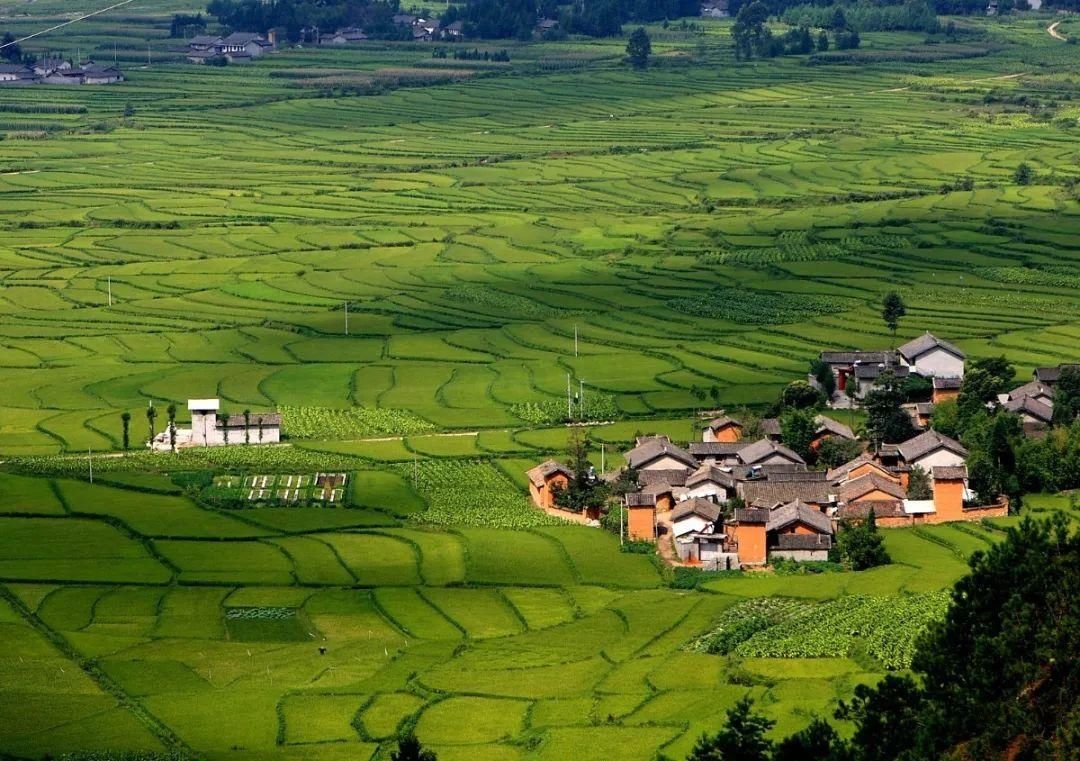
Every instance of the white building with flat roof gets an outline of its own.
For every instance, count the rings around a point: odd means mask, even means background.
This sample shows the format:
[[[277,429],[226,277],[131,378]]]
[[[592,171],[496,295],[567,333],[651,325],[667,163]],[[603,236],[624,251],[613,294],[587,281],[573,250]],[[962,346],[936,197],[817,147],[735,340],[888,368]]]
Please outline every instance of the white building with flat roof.
[[[214,398],[204,399],[189,399],[187,405],[191,418],[191,428],[176,428],[174,435],[177,448],[200,446],[214,446],[280,443],[282,418],[279,412],[256,412],[221,415],[221,400]],[[169,450],[172,446],[172,439],[168,428],[154,437],[151,447],[155,450]]]

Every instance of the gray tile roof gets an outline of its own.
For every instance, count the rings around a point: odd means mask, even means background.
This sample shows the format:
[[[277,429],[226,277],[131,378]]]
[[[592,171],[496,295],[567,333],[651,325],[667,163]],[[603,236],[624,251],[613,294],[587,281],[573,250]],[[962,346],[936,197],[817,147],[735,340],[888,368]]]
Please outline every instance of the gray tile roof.
[[[953,344],[926,332],[926,333],[900,346],[897,350],[898,354],[910,362],[932,350],[940,348],[962,359],[966,356],[960,349]]]
[[[767,436],[778,436],[782,435],[782,431],[779,419],[777,418],[765,418],[760,421],[763,433]]]
[[[557,461],[550,459],[542,463],[527,471],[527,476],[532,484],[538,488],[544,485],[547,479],[554,474],[561,473],[565,475],[569,478],[573,478],[573,473],[568,467]]]
[[[793,551],[802,550],[806,551],[821,550],[829,550],[832,546],[832,536],[828,534],[777,534],[770,549]]]
[[[1051,384],[1055,383],[1060,379],[1060,375],[1063,370],[1068,367],[1075,368],[1080,368],[1080,364],[1068,364],[1064,363],[1054,367],[1039,367],[1034,370],[1034,378],[1039,381]]]
[[[629,507],[655,507],[656,503],[656,496],[637,492],[633,492],[625,494],[625,504]]]
[[[891,371],[897,378],[904,378],[910,373],[910,369],[905,366],[893,366],[878,364],[860,364],[855,367],[855,377],[861,380],[874,380],[887,370]]]
[[[1053,399],[1053,390],[1043,382],[1037,381],[1031,381],[1011,390],[1008,394],[1009,400],[1015,400],[1027,397],[1036,397],[1043,396]]]
[[[838,436],[853,441],[856,437],[851,428],[846,425],[826,416],[820,415],[816,419],[817,428],[816,435],[826,434]]]
[[[873,491],[881,491],[897,499],[905,499],[906,491],[901,485],[874,472],[870,472],[845,483],[840,486],[839,496],[841,502],[850,502],[859,501],[859,498]]]
[[[767,510],[752,508],[741,508],[734,511],[734,519],[736,523],[767,524],[769,517],[769,511]]]
[[[644,486],[656,484],[665,484],[669,486],[680,486],[685,485],[690,469],[677,469],[679,470],[669,469],[641,470],[637,472],[637,479],[639,486]]]
[[[828,364],[837,364],[850,365],[857,362],[877,364],[882,363],[891,363],[894,359],[893,353],[888,351],[822,351],[820,355],[820,360]]]
[[[956,377],[934,377],[932,382],[934,390],[957,390],[961,388],[962,382],[962,378]]]
[[[934,480],[955,480],[966,479],[968,475],[968,471],[966,466],[936,466],[931,469],[931,475]]]
[[[673,510],[671,514],[671,520],[677,521],[692,515],[696,515],[705,519],[711,522],[715,522],[720,518],[722,511],[719,505],[703,498],[694,498],[679,503]]]
[[[742,424],[738,421],[726,415],[723,415],[712,420],[707,424],[706,428],[713,430],[717,430],[729,425],[733,425],[742,428]]]
[[[712,457],[727,457],[733,455],[742,449],[750,445],[753,442],[745,441],[739,441],[737,442],[691,442],[688,447],[688,451],[694,456],[699,458]]]
[[[250,428],[254,431],[258,428],[260,420],[263,426],[280,426],[282,423],[282,414],[277,412],[256,413],[254,412],[250,414]],[[225,425],[230,428],[243,428],[245,425],[245,419],[243,414],[231,414],[225,419],[218,418],[218,426]]]
[[[664,437],[653,437],[644,440],[636,447],[626,453],[625,457],[630,467],[637,469],[664,456],[668,456],[687,465],[687,467],[696,468],[698,464],[696,459],[687,451],[673,444]]]
[[[789,448],[781,444],[768,439],[761,439],[737,451],[737,458],[745,465],[754,465],[774,455],[779,455],[794,463],[802,463],[806,462],[799,455]]]
[[[841,465],[827,471],[827,479],[831,481],[835,481],[846,477],[850,471],[862,465],[875,462],[873,458],[869,453],[864,452],[851,460]]]
[[[748,504],[761,500],[770,503],[786,503],[799,500],[809,503],[824,504],[831,502],[830,495],[835,493],[836,489],[830,482],[822,480],[816,481],[802,481],[776,482],[768,480],[742,482],[739,486],[740,495]]]
[[[832,522],[824,513],[806,504],[800,500],[796,500],[771,511],[766,528],[767,531],[776,531],[796,523],[802,523],[822,533],[829,534],[833,533]]]
[[[941,448],[947,449],[963,457],[967,457],[968,451],[960,443],[933,430],[929,430],[909,440],[897,445],[897,451],[902,458],[909,463]]]
[[[1025,413],[1043,422],[1048,423],[1052,422],[1053,406],[1031,396],[1025,396],[1020,398],[1008,401],[1003,405],[1005,409],[1018,414]]]
[[[841,520],[861,520],[868,517],[870,510],[874,511],[876,517],[885,518],[908,517],[903,508],[903,500],[890,500],[888,501],[861,501],[842,505],[837,509],[836,517]]]
[[[712,482],[730,488],[734,488],[735,480],[732,474],[711,465],[704,465],[695,471],[687,476],[685,480],[685,486],[692,487],[705,482]]]

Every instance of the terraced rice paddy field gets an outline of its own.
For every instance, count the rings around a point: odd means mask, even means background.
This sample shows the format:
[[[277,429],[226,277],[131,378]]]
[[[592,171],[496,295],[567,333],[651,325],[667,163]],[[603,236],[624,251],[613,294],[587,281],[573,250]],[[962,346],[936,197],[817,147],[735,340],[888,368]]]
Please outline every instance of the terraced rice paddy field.
[[[966,557],[999,541],[1006,523],[886,531],[893,564],[870,571],[807,576],[716,577],[695,590],[676,590],[648,556],[619,553],[617,538],[599,530],[547,521],[493,465],[426,463],[443,474],[388,482],[383,471],[357,471],[350,501],[331,507],[251,507],[216,510],[194,501],[165,476],[114,467],[95,482],[0,473],[0,732],[0,752],[20,758],[79,751],[136,750],[217,758],[386,758],[397,730],[409,726],[444,759],[682,759],[702,731],[714,729],[735,700],[750,693],[783,735],[832,710],[857,685],[908,665],[917,632],[945,609],[948,586],[964,573]],[[518,515],[517,529],[466,524],[470,508],[459,501],[461,480],[484,480],[485,498]],[[1030,498],[1032,515],[1079,514],[1063,497]],[[449,503],[461,512],[457,526],[428,519]],[[751,617],[766,622],[736,638],[728,628]]]
[[[726,407],[767,403],[823,348],[888,346],[876,305],[885,290],[900,289],[909,305],[901,337],[931,329],[977,357],[1004,353],[1022,369],[1080,359],[1076,266],[1080,225],[1075,48],[1046,35],[1047,18],[958,22],[987,35],[933,48],[912,34],[866,34],[859,65],[789,59],[736,65],[725,23],[708,23],[702,35],[651,28],[660,65],[640,74],[621,65],[622,40],[510,46],[509,66],[432,67],[431,46],[374,44],[355,49],[285,50],[247,67],[201,68],[181,63],[167,36],[168,13],[197,8],[170,0],[136,0],[116,23],[88,22],[29,49],[78,49],[122,62],[128,82],[102,87],[0,89],[0,575],[0,753],[26,757],[122,748],[228,758],[388,758],[392,735],[409,726],[446,761],[684,757],[698,735],[748,692],[786,735],[910,658],[911,641],[975,551],[989,547],[1016,517],[981,525],[886,532],[894,564],[863,573],[712,578],[696,590],[675,589],[649,557],[618,552],[617,538],[536,512],[525,499],[524,470],[566,444],[566,386],[585,392],[570,414],[588,421],[608,460],[639,431],[691,437],[696,388],[716,388]],[[288,444],[120,456],[120,412],[131,411],[133,449],[147,433],[142,409],[197,397],[219,396],[230,412],[282,410]],[[0,0],[1,27],[27,33],[90,3]],[[724,627],[749,615],[768,619],[761,631],[732,643]],[[1033,515],[1078,511],[1066,497],[1031,498]],[[1012,173],[1024,161],[1037,172],[1034,184],[1017,186]],[[322,496],[317,473],[347,476]],[[969,177],[973,190],[941,190]]]
[[[690,389],[716,387],[725,406],[765,403],[823,347],[885,347],[890,339],[875,309],[883,290],[899,288],[911,307],[901,338],[932,328],[976,356],[1004,353],[1023,368],[1080,359],[1075,270],[1080,210],[1067,183],[1077,178],[1075,56],[1035,18],[1004,24],[961,21],[989,35],[940,52],[942,60],[910,64],[903,56],[928,48],[916,34],[870,34],[862,65],[807,64],[798,58],[735,66],[726,26],[718,22],[701,35],[654,29],[661,65],[642,75],[622,66],[620,41],[511,46],[511,63],[496,71],[474,70],[469,80],[354,97],[305,80],[330,70],[367,73],[431,63],[429,45],[283,51],[248,67],[215,69],[174,62],[127,67],[128,82],[111,87],[0,89],[0,195],[0,361],[7,391],[0,403],[0,453],[38,454],[118,448],[120,411],[215,394],[231,410],[282,408],[294,439],[352,439],[445,430],[514,430],[557,421],[564,414],[567,382],[586,399],[571,414],[588,418],[681,417],[698,405]],[[111,46],[95,25],[79,43],[100,54]],[[1022,161],[1036,169],[1035,184],[1018,186],[1011,176]],[[135,15],[126,22],[149,37],[168,17],[139,26]],[[458,446],[431,440],[420,443],[421,455]],[[968,176],[974,189],[939,191]],[[1040,104],[1029,109],[1009,103],[1023,96]],[[163,58],[176,42],[155,38]]]

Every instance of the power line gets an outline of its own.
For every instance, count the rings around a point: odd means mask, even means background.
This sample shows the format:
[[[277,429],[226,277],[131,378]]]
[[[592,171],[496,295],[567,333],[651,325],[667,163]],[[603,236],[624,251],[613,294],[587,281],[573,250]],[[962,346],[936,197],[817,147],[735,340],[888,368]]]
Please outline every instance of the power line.
[[[132,0],[122,0],[122,1],[105,8],[84,15],[34,33],[7,43],[0,44],[0,49],[12,46],[78,22],[94,16],[99,15],[134,1]]]

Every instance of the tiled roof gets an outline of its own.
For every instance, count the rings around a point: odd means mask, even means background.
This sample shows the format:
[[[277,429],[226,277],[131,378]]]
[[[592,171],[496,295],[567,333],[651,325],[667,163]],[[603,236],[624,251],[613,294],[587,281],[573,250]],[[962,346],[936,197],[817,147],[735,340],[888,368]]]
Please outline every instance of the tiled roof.
[[[958,377],[934,377],[932,381],[933,388],[936,390],[957,390],[961,388],[962,383],[962,379]]]
[[[769,517],[769,511],[761,509],[751,508],[741,508],[734,511],[734,519],[736,523],[763,524],[767,524]]]
[[[927,332],[926,333],[900,346],[897,351],[900,355],[910,362],[930,351],[937,348],[943,349],[961,359],[965,357],[964,353],[953,344],[938,338]]]
[[[837,491],[828,481],[808,481],[774,482],[770,480],[744,482],[740,484],[741,497],[748,503],[763,500],[770,503],[786,503],[799,500],[809,503],[825,504],[831,501],[829,496]]]
[[[819,414],[815,421],[817,425],[816,435],[825,434],[834,435],[851,440],[857,438],[850,427],[831,418]]]
[[[966,479],[968,475],[968,471],[966,466],[936,466],[931,469],[931,475],[934,480],[955,480]]]
[[[786,527],[794,523],[802,523],[822,533],[830,534],[833,532],[831,520],[822,512],[805,504],[799,499],[771,511],[766,528],[767,531],[775,531]]]
[[[761,439],[738,451],[737,456],[742,463],[748,465],[754,465],[767,458],[775,455],[779,455],[795,463],[802,463],[806,462],[799,455],[789,448],[781,444],[768,439]]]
[[[745,441],[739,441],[737,442],[691,442],[688,447],[690,454],[696,457],[724,457],[736,454],[739,450],[748,446],[753,442]]]
[[[872,456],[868,453],[864,452],[851,460],[826,472],[829,481],[835,481],[846,477],[850,471],[862,465],[869,464],[876,464]]]
[[[878,364],[883,363],[892,363],[894,356],[892,352],[884,351],[824,351],[820,353],[820,360],[829,364],[853,364],[857,362]]]
[[[906,517],[903,500],[873,501],[866,500],[842,505],[837,510],[836,517],[841,520],[859,520],[867,518],[871,509],[875,512],[875,517],[883,518]]]
[[[628,507],[655,507],[656,503],[656,496],[637,492],[634,492],[625,494],[625,502]]]
[[[1006,410],[1017,413],[1025,413],[1043,422],[1048,423],[1052,422],[1053,410],[1052,406],[1041,401],[1031,396],[1026,396],[1006,402],[1003,406]]]
[[[714,523],[720,518],[722,511],[719,505],[703,498],[694,498],[680,503],[674,508],[671,514],[671,520],[677,521],[692,515],[696,515]]]
[[[907,491],[899,484],[875,472],[870,472],[845,483],[840,486],[839,496],[841,502],[850,502],[859,501],[859,498],[873,491],[881,491],[898,499],[904,499]]]
[[[527,476],[532,484],[538,488],[543,486],[548,478],[554,474],[561,473],[567,476],[568,478],[573,476],[573,472],[566,466],[554,460],[548,460],[527,471]]]
[[[941,448],[947,449],[963,457],[968,456],[968,451],[960,443],[933,430],[929,430],[909,440],[897,445],[897,451],[904,460],[910,462]]]
[[[712,430],[717,430],[726,426],[733,425],[741,428],[742,424],[730,417],[725,415],[723,415],[710,421],[706,427]]]
[[[763,433],[767,436],[778,436],[782,435],[782,431],[779,419],[777,418],[763,418],[760,422]]]
[[[697,460],[687,451],[673,444],[664,437],[652,437],[641,442],[638,446],[626,453],[625,457],[631,468],[637,469],[664,456],[668,456],[693,468],[697,467]]]
[[[832,548],[832,536],[828,534],[777,534],[770,549],[794,551],[792,550],[827,550]]]
[[[1045,396],[1052,399],[1053,395],[1052,389],[1040,381],[1032,381],[1011,390],[1008,394],[1008,400],[1016,400],[1028,397],[1034,397]]]
[[[726,487],[734,487],[735,482],[733,476],[729,473],[711,465],[704,465],[685,478],[685,486],[692,487],[705,482],[713,482]]]
[[[686,469],[664,469],[642,470],[637,472],[637,479],[639,486],[645,486],[657,484],[665,484],[669,486],[681,486],[685,484],[690,471],[687,467]]]
[[[1044,383],[1056,383],[1060,378],[1061,373],[1066,367],[1080,368],[1080,364],[1062,364],[1055,367],[1040,367],[1035,369],[1034,374],[1035,379]]]

